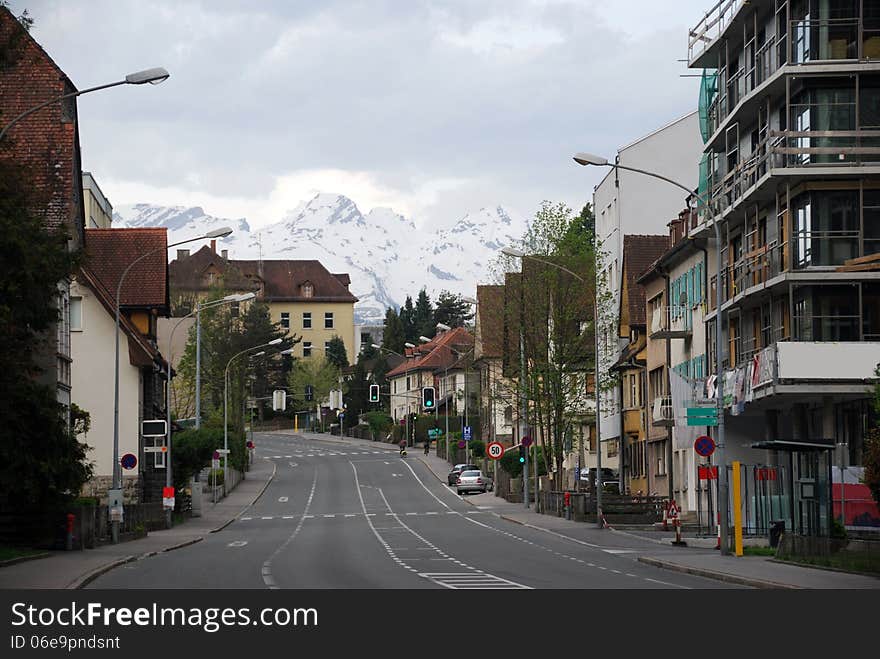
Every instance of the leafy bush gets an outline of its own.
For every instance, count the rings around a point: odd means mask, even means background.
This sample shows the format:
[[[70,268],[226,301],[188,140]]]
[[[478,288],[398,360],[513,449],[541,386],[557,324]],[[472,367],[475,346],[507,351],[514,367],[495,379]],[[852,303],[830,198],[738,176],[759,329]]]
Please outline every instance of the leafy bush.
[[[469,443],[471,454],[474,458],[481,458],[485,457],[485,444],[480,440],[473,440]]]
[[[225,473],[221,467],[220,469],[214,469],[210,470],[208,477],[208,481],[209,485],[223,486],[225,479],[224,475]]]
[[[224,438],[222,428],[203,427],[199,429],[191,429],[173,434],[171,451],[173,472],[176,487],[181,488],[186,486],[190,478],[210,463],[214,451],[223,445]]]

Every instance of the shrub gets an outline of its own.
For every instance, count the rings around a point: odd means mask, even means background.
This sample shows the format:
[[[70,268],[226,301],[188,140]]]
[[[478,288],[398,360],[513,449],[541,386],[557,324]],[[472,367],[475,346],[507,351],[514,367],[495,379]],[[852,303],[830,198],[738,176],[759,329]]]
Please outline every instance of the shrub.
[[[223,445],[224,438],[222,428],[203,427],[199,429],[192,429],[173,434],[171,451],[173,472],[176,487],[181,488],[186,486],[190,478],[210,462],[214,451]]]
[[[475,458],[483,458],[485,455],[485,444],[480,440],[473,440],[469,443],[470,447],[471,455]]]

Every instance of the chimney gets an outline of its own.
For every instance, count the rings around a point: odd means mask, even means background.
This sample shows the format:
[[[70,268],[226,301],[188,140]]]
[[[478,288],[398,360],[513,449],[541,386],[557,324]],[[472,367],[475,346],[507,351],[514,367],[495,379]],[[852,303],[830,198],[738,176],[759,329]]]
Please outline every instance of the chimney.
[[[224,260],[227,260],[228,258],[228,249],[225,249],[221,251],[221,255]]]
[[[177,258],[178,260],[182,260],[188,257],[189,255],[190,250],[188,249],[178,249],[177,252]]]
[[[210,243],[212,253],[215,254],[216,254],[216,239],[212,239]]]

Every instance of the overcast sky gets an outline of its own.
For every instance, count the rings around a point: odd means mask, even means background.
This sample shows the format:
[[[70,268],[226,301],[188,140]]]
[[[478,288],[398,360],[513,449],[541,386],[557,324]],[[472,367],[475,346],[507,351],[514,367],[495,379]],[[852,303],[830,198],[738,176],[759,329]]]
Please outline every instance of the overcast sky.
[[[247,218],[255,228],[273,222],[317,191],[346,194],[364,211],[386,205],[418,222],[449,223],[470,211],[499,204],[530,218],[543,199],[565,202],[577,209],[588,199],[604,171],[575,165],[570,156],[580,149],[612,156],[619,147],[695,109],[699,80],[686,75],[687,33],[709,6],[711,0],[576,0],[373,0],[184,1],[172,0],[10,0],[14,12],[27,8],[35,21],[33,35],[80,89],[120,79],[135,70],[163,65],[172,75],[159,86],[120,87],[80,97],[79,112],[83,161],[114,205],[149,202],[166,205],[199,205],[212,215]]]

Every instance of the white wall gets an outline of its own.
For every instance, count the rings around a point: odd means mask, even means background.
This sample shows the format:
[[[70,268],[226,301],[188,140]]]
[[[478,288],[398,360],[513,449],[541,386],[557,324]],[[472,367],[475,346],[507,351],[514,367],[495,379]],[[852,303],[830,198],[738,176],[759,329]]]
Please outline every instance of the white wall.
[[[82,440],[90,446],[86,458],[95,464],[94,476],[112,476],[113,450],[114,383],[114,342],[115,320],[90,290],[79,282],[74,282],[71,287],[71,296],[82,296],[82,331],[71,331],[73,402],[91,414],[91,429]],[[120,332],[119,456],[132,453],[140,458],[139,451],[141,374],[139,368],[130,364],[127,336]],[[123,476],[137,476],[141,464],[133,470],[123,470]]]
[[[662,234],[668,232],[667,223],[678,215],[685,206],[686,194],[683,190],[667,182],[637,173],[617,169],[611,171],[594,190],[593,202],[598,237],[603,243],[609,285],[614,299],[614,308],[619,309],[622,257],[622,236],[628,234]],[[699,130],[698,114],[694,112],[621,149],[618,154],[618,164],[658,173],[682,184],[690,189],[695,189],[698,183],[699,166],[703,145]],[[612,401],[603,399],[601,415],[601,437],[603,441],[620,435],[620,417],[618,412],[607,413],[603,410],[619,410],[619,402],[615,393]],[[601,345],[602,360],[607,365],[613,363],[623,345],[619,344],[606,353]]]

